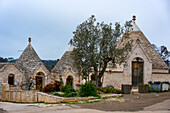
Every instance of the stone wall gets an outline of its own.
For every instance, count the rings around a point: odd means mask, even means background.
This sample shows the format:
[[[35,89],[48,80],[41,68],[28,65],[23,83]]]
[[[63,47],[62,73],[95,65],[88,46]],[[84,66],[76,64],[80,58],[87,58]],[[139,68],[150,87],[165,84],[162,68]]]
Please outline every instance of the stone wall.
[[[21,86],[23,75],[15,66],[13,63],[9,63],[11,64],[8,64],[6,68],[1,72],[0,73],[0,79],[1,83],[8,83],[8,78],[9,74],[13,74],[14,76],[14,85]]]
[[[4,92],[2,97],[1,100],[4,101],[20,102],[24,102],[26,103],[29,102],[27,103],[37,102],[37,96],[38,98],[37,93],[36,91],[15,91],[9,90],[11,91],[6,91]]]
[[[151,81],[155,82],[154,81],[166,82],[170,82],[170,74],[152,74]]]
[[[87,100],[97,98],[95,97],[70,97],[68,98],[62,97],[51,95],[50,95],[46,93],[35,91],[25,91],[21,90],[19,91],[9,90],[9,88],[7,84],[1,84],[1,98],[0,100],[3,101],[19,102],[22,103],[33,103],[38,102],[51,103],[68,102],[79,101],[83,100]]]
[[[103,87],[109,86],[111,86],[109,85],[114,86],[114,88],[120,89],[121,88],[121,84],[129,84],[128,80],[127,82],[128,77],[126,80],[123,79],[127,78],[122,74],[124,73],[117,73],[111,72],[113,73],[107,72],[105,72],[104,75]]]

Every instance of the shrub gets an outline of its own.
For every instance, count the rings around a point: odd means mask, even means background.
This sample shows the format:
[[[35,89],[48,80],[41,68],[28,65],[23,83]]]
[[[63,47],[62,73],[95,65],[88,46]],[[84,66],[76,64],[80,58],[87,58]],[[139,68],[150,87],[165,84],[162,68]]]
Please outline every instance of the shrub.
[[[161,84],[161,82],[160,81],[156,81],[156,82],[153,83],[155,84]]]
[[[64,94],[60,94],[56,92],[56,93],[53,94],[56,96],[62,96]]]
[[[153,92],[150,86],[149,85],[148,92]]]
[[[66,84],[64,93],[67,94],[73,92],[75,92],[75,88],[74,90],[73,87],[69,85],[67,85]]]
[[[63,96],[67,97],[76,97],[77,96],[77,92],[70,92],[72,93],[68,93]]]
[[[52,84],[48,84],[43,88],[43,92],[49,92],[60,91],[60,88],[59,87],[61,86],[61,82],[60,81],[56,81],[56,82]]]
[[[66,94],[62,94],[56,93],[53,95],[57,96],[68,97],[76,97],[78,95],[77,92],[73,92]]]
[[[80,84],[76,84],[77,87],[81,87],[81,85]]]
[[[53,84],[48,84],[43,88],[43,92],[52,92],[53,90]]]
[[[93,85],[91,81],[86,83],[82,85],[81,85],[80,89],[79,94],[81,97],[96,96],[98,96],[97,91],[95,89],[94,83]]]
[[[96,91],[101,91],[101,89],[102,88],[98,87],[97,86]]]
[[[121,92],[121,90],[113,88],[114,87],[105,87],[107,88],[103,88],[102,91],[102,92],[107,93],[111,93],[120,94]]]
[[[59,87],[61,92],[65,92],[66,86],[62,85]]]
[[[149,81],[148,84],[152,84],[152,81]]]
[[[53,83],[53,90],[56,91],[60,91],[60,88],[59,87],[61,86],[61,82],[59,81],[55,81],[55,83]]]

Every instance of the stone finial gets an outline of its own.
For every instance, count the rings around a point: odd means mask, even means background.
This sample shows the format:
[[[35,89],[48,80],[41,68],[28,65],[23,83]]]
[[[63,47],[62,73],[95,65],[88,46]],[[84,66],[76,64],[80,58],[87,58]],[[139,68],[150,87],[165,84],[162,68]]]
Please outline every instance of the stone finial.
[[[29,46],[31,43],[31,38],[29,36],[28,42],[29,40]]]
[[[70,45],[72,45],[73,41],[72,43],[72,39],[70,39]]]
[[[133,18],[132,21],[133,19],[133,23],[135,23],[136,18],[135,14],[132,18]]]

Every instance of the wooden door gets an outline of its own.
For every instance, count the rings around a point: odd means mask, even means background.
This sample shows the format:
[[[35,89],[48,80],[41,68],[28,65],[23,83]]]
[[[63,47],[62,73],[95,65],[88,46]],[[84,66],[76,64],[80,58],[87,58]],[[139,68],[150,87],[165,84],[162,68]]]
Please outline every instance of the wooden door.
[[[42,82],[42,77],[37,76],[36,79],[36,89],[40,89],[38,90],[42,89],[42,84],[43,80]]]
[[[68,76],[66,80],[66,85],[74,86],[73,85],[73,77],[72,76]]]
[[[139,84],[143,84],[143,62],[132,62],[132,86],[134,87],[138,87]]]

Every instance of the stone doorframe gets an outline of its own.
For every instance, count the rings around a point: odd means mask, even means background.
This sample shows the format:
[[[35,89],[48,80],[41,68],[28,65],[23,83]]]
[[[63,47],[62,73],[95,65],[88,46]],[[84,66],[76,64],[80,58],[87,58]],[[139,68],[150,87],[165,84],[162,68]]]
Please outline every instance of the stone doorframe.
[[[45,85],[45,74],[42,72],[37,72],[35,78],[35,88],[37,88],[37,79],[40,78],[42,79],[42,87],[41,85],[42,89]]]
[[[135,58],[131,61],[132,65],[132,70],[131,68],[132,72],[132,86],[134,87],[138,87],[139,84],[143,84],[144,82],[144,60],[142,58],[138,57]]]
[[[66,84],[73,86],[74,86],[74,80],[73,76],[69,75],[70,76],[67,76],[66,80]],[[69,82],[69,83],[68,84],[68,82]],[[71,83],[70,84],[70,82],[71,82]]]

